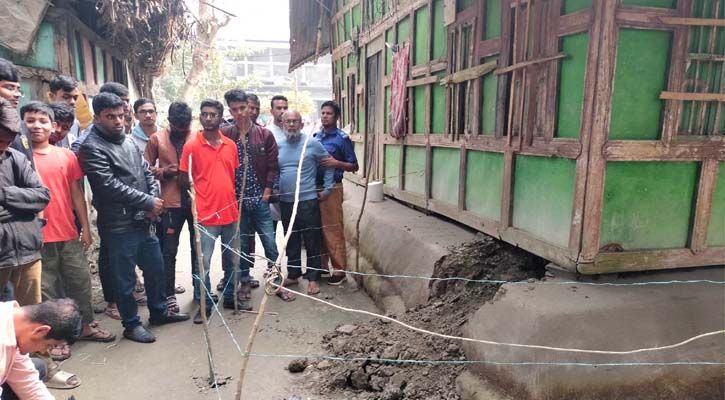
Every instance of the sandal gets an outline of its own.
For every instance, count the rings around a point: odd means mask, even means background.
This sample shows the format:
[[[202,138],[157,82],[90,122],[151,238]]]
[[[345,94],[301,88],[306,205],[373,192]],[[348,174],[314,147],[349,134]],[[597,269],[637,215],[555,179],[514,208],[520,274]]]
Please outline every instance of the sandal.
[[[283,300],[285,302],[291,302],[295,300],[296,296],[292,293],[288,291],[283,288],[281,288],[276,294],[276,296]]]
[[[186,290],[185,289],[182,285],[178,284],[177,284],[175,288],[175,293],[177,294],[181,294],[185,293]]]
[[[82,341],[87,341],[100,342],[105,343],[112,342],[116,339],[116,335],[108,331],[102,330],[103,329],[94,328],[94,332],[89,335],[80,336],[77,340]],[[61,361],[57,360],[53,359],[56,361]]]
[[[239,299],[244,300],[250,300],[252,296],[251,295],[251,290],[252,286],[249,281],[245,283],[242,283],[237,291],[237,295]]]
[[[106,307],[104,314],[109,317],[116,320],[121,320],[121,317],[118,308],[112,308]]]
[[[50,347],[48,352],[50,356],[53,361],[59,361],[57,362],[63,361],[71,357],[71,352],[70,345],[66,344],[59,345]]]
[[[260,281],[256,279],[250,279],[250,281],[249,281],[251,289],[254,289],[259,287],[260,285]]]
[[[138,306],[146,306],[147,304],[147,298],[144,294],[137,292],[133,294],[133,296]]]
[[[320,293],[320,287],[318,283],[313,281],[310,281],[308,285],[307,295],[316,295]],[[313,285],[314,282],[314,287]]]
[[[135,286],[135,292],[139,293],[144,292],[145,288],[144,283],[137,279]]]
[[[180,312],[180,308],[178,304],[176,296],[168,296],[166,300],[167,308],[167,310],[174,313],[178,313]]]
[[[288,286],[298,285],[299,283],[299,278],[285,278],[283,285],[283,286],[287,287]]]
[[[60,370],[60,366],[56,366],[56,367],[50,370],[44,381],[45,385],[49,388],[56,389],[72,389],[77,387],[81,385],[81,380],[75,374]]]

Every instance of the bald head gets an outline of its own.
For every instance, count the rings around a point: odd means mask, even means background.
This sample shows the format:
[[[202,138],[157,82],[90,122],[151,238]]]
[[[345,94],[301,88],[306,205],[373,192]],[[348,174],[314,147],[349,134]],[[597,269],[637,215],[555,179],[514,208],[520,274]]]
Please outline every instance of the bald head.
[[[299,139],[301,133],[302,123],[301,114],[294,110],[288,110],[282,115],[283,127],[288,141],[293,142]]]

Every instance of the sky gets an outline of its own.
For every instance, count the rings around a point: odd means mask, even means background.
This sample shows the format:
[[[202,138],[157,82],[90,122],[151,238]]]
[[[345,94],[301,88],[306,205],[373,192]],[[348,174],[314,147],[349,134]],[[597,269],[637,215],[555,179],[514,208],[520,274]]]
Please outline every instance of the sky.
[[[236,15],[227,26],[220,30],[218,38],[224,40],[256,40],[289,41],[289,0],[213,0],[215,6]],[[191,10],[196,11],[198,6],[196,0],[185,0]],[[206,0],[211,4],[212,0]]]

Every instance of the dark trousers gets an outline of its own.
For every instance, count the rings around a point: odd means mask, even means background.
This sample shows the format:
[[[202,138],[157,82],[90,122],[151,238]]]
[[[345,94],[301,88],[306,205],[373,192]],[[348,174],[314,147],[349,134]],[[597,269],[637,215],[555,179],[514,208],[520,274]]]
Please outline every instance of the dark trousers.
[[[108,303],[117,303],[113,274],[111,269],[107,246],[108,239],[105,238],[103,233],[99,232],[100,239],[98,261],[98,271],[102,289],[103,290],[104,300]]]
[[[161,245],[164,265],[165,279],[165,293],[167,297],[175,294],[176,257],[178,252],[180,235],[185,222],[190,233],[189,238],[190,238],[191,258],[192,271],[198,271],[198,261],[195,240],[195,234],[193,224],[193,217],[191,208],[169,208],[162,216],[160,228],[162,240]]]
[[[321,273],[320,251],[322,238],[321,233],[321,220],[318,199],[299,201],[294,227],[292,227],[293,231],[287,244],[287,254],[288,260],[287,270],[289,279],[297,279],[302,275],[301,264],[301,252],[302,242],[304,239],[307,261],[307,279],[311,281],[319,281]],[[280,202],[282,220],[285,231],[289,228],[293,206],[293,203]]]
[[[34,357],[31,357],[31,361],[33,362],[35,368],[39,373],[39,380],[43,381],[47,373],[46,363],[42,359]],[[2,396],[0,396],[0,400],[19,400],[18,396],[14,393],[10,387],[8,383],[2,385]]]
[[[136,282],[136,275],[135,268],[138,264],[143,273],[151,321],[161,321],[166,313],[166,302],[164,286],[165,277],[163,267],[163,260],[157,236],[146,229],[141,229],[123,233],[105,233],[104,236],[107,241],[107,245],[110,268],[113,274],[114,288],[117,294],[117,303],[123,326],[127,329],[132,329],[141,324],[138,314],[138,305],[133,296]]]

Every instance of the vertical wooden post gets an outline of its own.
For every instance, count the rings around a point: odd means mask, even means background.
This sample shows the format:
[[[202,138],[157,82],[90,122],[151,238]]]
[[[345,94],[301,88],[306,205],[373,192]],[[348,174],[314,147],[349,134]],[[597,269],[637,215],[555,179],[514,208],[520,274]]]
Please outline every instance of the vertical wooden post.
[[[691,250],[696,254],[702,251],[706,248],[707,236],[711,213],[713,193],[715,188],[719,169],[719,164],[718,160],[713,158],[704,160],[701,165],[696,204],[694,221],[691,238],[690,245]]]

